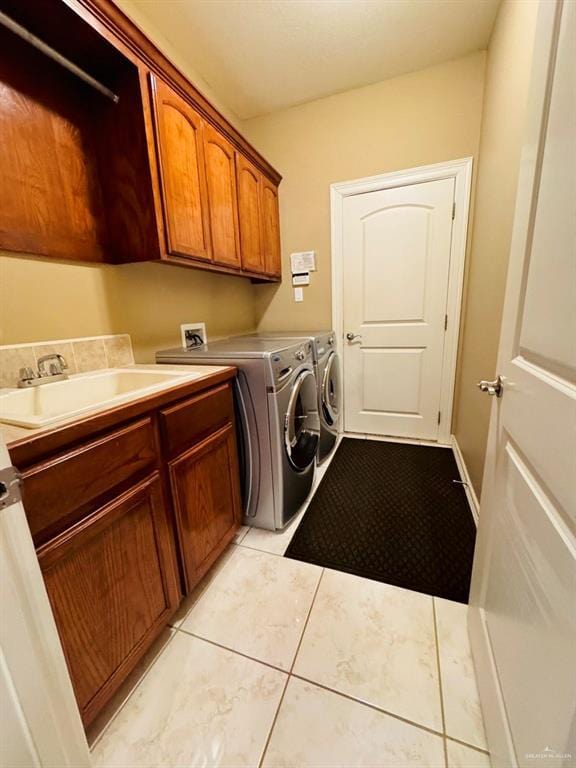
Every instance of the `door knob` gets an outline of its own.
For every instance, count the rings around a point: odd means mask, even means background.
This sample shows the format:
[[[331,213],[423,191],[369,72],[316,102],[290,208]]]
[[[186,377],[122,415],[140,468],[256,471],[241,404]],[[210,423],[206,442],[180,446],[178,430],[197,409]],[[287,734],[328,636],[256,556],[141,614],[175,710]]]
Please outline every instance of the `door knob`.
[[[352,333],[353,332],[347,332],[346,335],[346,339],[350,342],[352,342],[357,339],[361,339],[361,335]]]
[[[491,396],[501,397],[503,393],[503,382],[501,376],[498,376],[495,380],[491,381],[483,380],[479,381],[477,385],[481,391],[487,393]]]

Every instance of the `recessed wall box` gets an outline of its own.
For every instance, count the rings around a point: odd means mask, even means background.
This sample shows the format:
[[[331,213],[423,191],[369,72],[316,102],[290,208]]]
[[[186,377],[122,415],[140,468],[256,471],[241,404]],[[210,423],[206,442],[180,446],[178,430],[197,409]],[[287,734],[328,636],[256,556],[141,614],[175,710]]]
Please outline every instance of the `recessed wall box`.
[[[181,331],[182,347],[185,349],[189,349],[203,344],[207,342],[207,336],[204,322],[197,322],[193,323],[182,324],[180,327]]]

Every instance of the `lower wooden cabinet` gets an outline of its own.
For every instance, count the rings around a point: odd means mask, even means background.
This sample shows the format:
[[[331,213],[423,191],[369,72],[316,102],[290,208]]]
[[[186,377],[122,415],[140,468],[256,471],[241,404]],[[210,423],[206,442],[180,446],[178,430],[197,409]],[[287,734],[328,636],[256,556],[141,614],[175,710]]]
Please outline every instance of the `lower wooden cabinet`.
[[[173,559],[170,530],[159,475],[155,474],[124,493],[42,547],[38,555],[83,721],[88,725],[137,662],[179,604],[180,596]]]
[[[94,417],[93,426],[71,424],[26,445],[11,449],[12,460],[22,473],[25,508],[84,725],[89,726],[166,625],[182,598],[214,563],[233,538],[241,522],[240,486],[232,390],[233,368],[218,373],[202,388],[194,383],[141,405],[129,405]]]
[[[169,463],[169,473],[177,520],[187,591],[194,587],[233,538],[241,522],[241,506],[238,481],[237,450],[233,424],[230,423]]]

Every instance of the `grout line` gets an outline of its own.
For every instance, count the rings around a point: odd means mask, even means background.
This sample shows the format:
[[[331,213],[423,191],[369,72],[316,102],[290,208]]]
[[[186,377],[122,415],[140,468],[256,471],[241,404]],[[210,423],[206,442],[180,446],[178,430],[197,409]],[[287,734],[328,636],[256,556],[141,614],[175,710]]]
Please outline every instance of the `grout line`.
[[[481,748],[469,743],[455,737],[450,736],[446,735],[446,741],[450,741],[467,747],[482,754],[490,756],[490,752],[488,750]]]
[[[276,724],[280,711],[290,679],[291,675],[288,674],[285,682],[284,687],[268,734],[258,763],[258,768],[261,768],[263,762],[265,758],[267,752],[274,728]]]
[[[288,675],[285,686],[276,711],[260,760],[257,768],[261,768],[267,752],[274,728],[276,724],[285,695],[293,670],[303,639],[322,579],[325,570],[322,568],[312,599],[303,628],[296,650]]]
[[[444,734],[434,729],[385,709],[377,705],[355,697],[342,691],[330,687],[315,680],[303,676],[297,673],[291,673],[291,677],[301,680],[353,702],[371,709],[375,711],[420,729],[438,737],[443,738]]]
[[[76,359],[76,354],[74,346],[74,343],[71,342],[70,345],[72,353],[72,360],[73,368],[76,373],[78,373],[78,365]]]
[[[176,632],[180,632],[188,636],[195,638],[222,649],[236,654],[249,660],[253,661],[280,672],[287,676],[290,674],[288,670],[256,657],[250,655],[231,647],[205,637],[182,628],[174,628]]]
[[[435,598],[432,595],[433,620],[435,644],[439,688],[441,711],[443,734],[443,742],[445,765],[448,768],[448,758],[446,738],[446,726],[444,706],[444,695],[443,691],[440,658],[439,637],[438,633],[437,622]]]
[[[282,554],[275,552],[270,552],[266,550],[257,548],[253,546],[250,546],[241,542],[234,545],[241,547],[254,551],[282,558],[284,558],[284,554]],[[303,562],[302,560],[298,562]],[[312,563],[308,563],[309,565]]]
[[[111,726],[140,687],[155,665],[159,663],[165,651],[178,632],[215,646],[259,664],[285,675],[286,679],[283,691],[258,764],[259,768],[264,760],[283,701],[291,676],[360,705],[400,721],[443,739],[445,760],[447,765],[447,740],[460,744],[482,754],[490,755],[488,751],[460,739],[446,735],[441,682],[440,687],[443,733],[434,729],[385,709],[367,701],[358,699],[351,695],[330,687],[310,678],[294,673],[294,668],[325,571],[326,569],[322,568],[292,663],[289,670],[280,667],[179,627],[170,627],[171,631],[169,639],[157,655],[151,662],[133,688],[108,722],[89,747],[91,752],[104,736]],[[440,671],[435,607],[433,598],[434,625],[437,656],[437,661]]]
[[[325,570],[326,569],[322,568],[312,599],[299,641],[294,656],[289,672],[290,676],[292,674],[296,660],[298,654],[304,637],[305,632],[307,628],[312,610],[314,605]]]

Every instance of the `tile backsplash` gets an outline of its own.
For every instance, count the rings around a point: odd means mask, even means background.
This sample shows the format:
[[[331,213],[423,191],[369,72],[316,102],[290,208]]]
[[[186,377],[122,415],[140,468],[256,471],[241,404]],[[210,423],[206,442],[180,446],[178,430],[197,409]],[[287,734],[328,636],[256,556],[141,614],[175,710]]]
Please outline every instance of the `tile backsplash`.
[[[126,366],[134,363],[131,339],[128,334],[120,334],[94,337],[79,338],[14,345],[0,346],[0,388],[17,386],[20,369],[24,367],[30,367],[36,372],[38,359],[43,355],[55,353],[61,354],[67,361],[69,375],[94,370]]]

